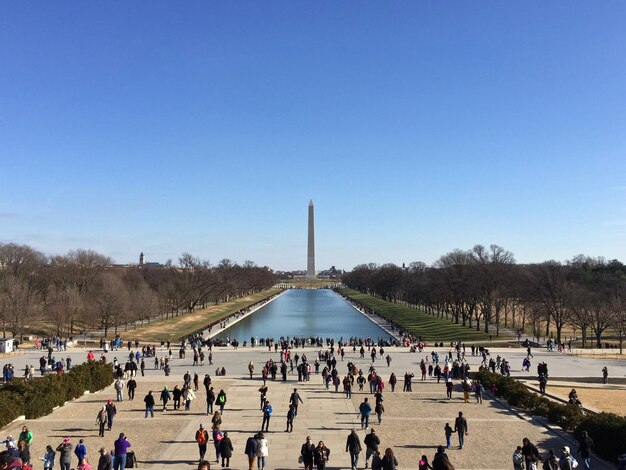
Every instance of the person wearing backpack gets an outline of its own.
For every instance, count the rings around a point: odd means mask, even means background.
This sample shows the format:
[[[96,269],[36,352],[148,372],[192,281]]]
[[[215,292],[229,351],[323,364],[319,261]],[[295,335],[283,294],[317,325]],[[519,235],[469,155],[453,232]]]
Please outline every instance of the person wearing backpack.
[[[559,470],[559,462],[553,450],[551,448],[549,451],[549,455],[546,459],[543,464],[543,470]]]
[[[202,424],[200,424],[198,429],[195,434],[195,439],[198,445],[200,460],[204,460],[206,452],[207,444],[209,438],[208,433],[204,428]]]
[[[227,400],[226,399],[226,395],[223,389],[221,389],[216,398],[215,404],[220,407],[220,414],[223,414],[224,408]]]
[[[559,466],[560,470],[572,470],[578,467],[578,463],[575,458],[571,454],[569,446],[564,446],[562,450],[562,456],[559,462]]]

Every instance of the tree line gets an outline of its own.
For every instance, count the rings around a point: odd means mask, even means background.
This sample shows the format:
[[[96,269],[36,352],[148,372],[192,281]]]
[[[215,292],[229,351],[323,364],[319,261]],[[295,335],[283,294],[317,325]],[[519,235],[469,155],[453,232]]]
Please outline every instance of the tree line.
[[[556,341],[561,343],[565,329],[579,333],[584,348],[592,337],[597,348],[602,346],[603,337],[618,337],[621,351],[626,330],[626,266],[617,260],[608,260],[580,255],[565,262],[551,260],[534,264],[517,264],[512,253],[497,245],[485,246],[477,245],[468,250],[456,249],[442,256],[431,266],[415,261],[405,268],[390,264],[361,264],[343,277],[344,284],[359,291],[393,302],[403,302],[421,309],[430,314],[447,318],[462,325],[498,335],[502,327],[521,335],[527,331],[537,338],[554,334]]]
[[[223,302],[267,289],[275,283],[275,276],[269,268],[257,266],[248,260],[242,266],[225,258],[215,267],[208,262],[185,252],[174,265],[170,260],[164,266],[127,266],[115,265],[111,258],[91,250],[74,250],[59,256],[47,256],[29,246],[10,243],[0,243],[0,324],[4,338],[9,331],[16,338],[29,331],[39,335],[55,334],[62,337],[68,337],[85,330],[103,330],[106,337],[112,327],[117,335],[118,327],[140,322],[148,322],[156,317],[167,318],[184,314],[209,305]]]

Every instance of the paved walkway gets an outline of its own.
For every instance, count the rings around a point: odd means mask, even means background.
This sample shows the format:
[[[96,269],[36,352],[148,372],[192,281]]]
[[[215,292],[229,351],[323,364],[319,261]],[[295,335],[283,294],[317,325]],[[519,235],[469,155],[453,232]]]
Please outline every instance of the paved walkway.
[[[166,385],[170,388],[181,382],[185,370],[197,370],[201,381],[205,373],[210,373],[216,391],[223,387],[228,398],[222,429],[229,432],[235,449],[230,468],[243,469],[248,467],[243,452],[246,439],[259,430],[262,418],[259,406],[260,368],[267,359],[278,359],[278,355],[263,348],[214,349],[214,364],[191,368],[191,358],[173,360],[171,377],[165,377],[161,371],[148,369],[145,377],[138,377],[139,388],[135,402],[122,401],[112,432],[98,438],[95,423],[96,412],[106,399],[115,397],[112,389],[93,395],[88,395],[55,411],[51,416],[27,422],[35,435],[32,452],[35,457],[42,455],[46,444],[58,445],[65,436],[85,438],[92,461],[97,458],[96,450],[103,445],[110,448],[119,431],[128,435],[142,467],[151,469],[192,468],[198,459],[197,446],[193,439],[199,422],[210,428],[210,418],[205,415],[205,396],[203,386],[190,411],[157,411],[155,418],[144,419],[143,398],[149,388],[157,393]],[[431,378],[424,383],[414,380],[413,393],[385,390],[385,414],[381,425],[374,424],[381,439],[383,448],[392,447],[400,462],[400,468],[416,468],[420,456],[425,453],[431,460],[437,446],[444,443],[443,428],[446,422],[453,423],[458,411],[463,411],[469,421],[469,435],[464,450],[450,449],[450,458],[457,469],[509,469],[512,451],[525,436],[537,443],[542,452],[576,444],[537,423],[521,418],[499,403],[489,400],[482,404],[464,404],[460,392],[455,392],[453,400],[446,400],[444,385]],[[341,392],[326,391],[318,375],[306,383],[297,383],[296,376],[290,375],[287,383],[269,381],[269,398],[275,410],[268,436],[270,454],[267,469],[291,469],[302,468],[297,462],[300,447],[307,434],[316,442],[323,440],[332,451],[329,468],[349,468],[349,458],[345,451],[345,439],[351,429],[358,426],[358,406],[367,393],[355,393],[352,400],[346,400]],[[407,369],[419,376],[418,362],[425,354],[410,354],[406,348],[388,348],[392,361],[391,368],[379,360],[375,363],[386,382],[392,370],[399,377],[401,390],[402,377]],[[538,352],[535,360],[546,360],[556,370],[573,367],[580,373],[600,370],[595,360]],[[298,388],[305,402],[300,406],[293,433],[284,433],[288,398],[294,387]],[[366,372],[370,364],[368,354],[363,360],[350,350],[344,362],[339,362],[338,369],[343,374],[349,359]],[[504,350],[491,352],[500,354],[521,365],[522,350]],[[42,352],[34,352],[9,359],[34,363]],[[250,380],[246,373],[249,360],[256,364],[255,378]],[[71,351],[76,363],[86,356],[86,350]],[[23,423],[14,423],[6,431],[17,435]],[[217,366],[226,368],[227,377],[214,377]],[[129,352],[121,350],[108,355],[123,359]],[[574,365],[553,360],[557,358],[583,361]],[[477,369],[480,357],[469,357],[472,368]],[[624,374],[626,367],[610,366],[616,374]],[[307,348],[306,353],[310,360],[315,357],[316,351]],[[212,455],[212,441],[207,455]],[[359,467],[363,468],[364,452]],[[362,441],[365,433],[359,430]]]

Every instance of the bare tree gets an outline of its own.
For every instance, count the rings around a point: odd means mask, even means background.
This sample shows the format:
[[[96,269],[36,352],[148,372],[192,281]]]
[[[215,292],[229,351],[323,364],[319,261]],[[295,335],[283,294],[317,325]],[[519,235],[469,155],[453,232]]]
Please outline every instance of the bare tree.
[[[118,276],[112,273],[105,272],[98,276],[94,281],[90,289],[90,293],[89,297],[100,324],[104,331],[104,336],[107,337],[109,328],[114,327],[116,337],[118,332],[118,327],[122,322],[127,312],[128,306],[128,294],[124,285]]]
[[[560,344],[561,340],[561,333],[564,326],[570,321],[572,312],[568,301],[570,297],[571,287],[568,278],[568,272],[569,268],[556,261],[551,261],[536,265],[531,266],[531,280],[534,286],[536,295],[542,304],[547,318],[552,319],[555,325],[557,335],[556,339]]]
[[[478,277],[478,302],[484,321],[484,329],[485,333],[489,333],[489,326],[493,319],[493,314],[498,320],[500,310],[503,306],[499,299],[504,293],[505,280],[503,276],[505,272],[505,266],[513,264],[515,261],[512,253],[497,245],[493,244],[487,249],[481,245],[476,245],[472,250],[472,255],[475,261]]]

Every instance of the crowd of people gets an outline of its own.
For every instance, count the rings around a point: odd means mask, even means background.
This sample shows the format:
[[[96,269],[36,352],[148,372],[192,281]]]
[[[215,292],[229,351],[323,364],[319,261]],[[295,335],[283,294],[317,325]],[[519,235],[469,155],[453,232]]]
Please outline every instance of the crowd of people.
[[[354,338],[336,340],[329,338],[251,338],[251,346],[261,345],[278,354],[277,360],[269,358],[257,372],[252,361],[247,364],[250,380],[257,373],[261,380],[259,408],[260,431],[249,437],[242,452],[248,457],[249,469],[265,470],[269,459],[268,433],[275,432],[272,417],[277,412],[269,398],[268,380],[276,381],[279,372],[285,382],[290,374],[297,375],[298,382],[309,382],[313,374],[321,374],[323,387],[329,391],[331,383],[338,394],[340,385],[346,399],[351,399],[356,386],[363,393],[366,382],[373,397],[365,397],[358,408],[361,427],[366,433],[363,443],[365,447],[365,468],[376,470],[394,469],[400,464],[391,447],[381,446],[381,439],[371,426],[370,417],[375,414],[377,423],[381,424],[386,410],[384,397],[387,383],[393,394],[398,379],[393,371],[385,381],[382,371],[392,363],[388,341]],[[192,335],[179,347],[178,358],[185,359],[189,353],[192,368],[184,373],[180,383],[171,388],[166,386],[155,394],[151,389],[144,396],[145,418],[154,417],[157,403],[161,404],[161,412],[190,410],[202,383],[206,397],[206,414],[210,422],[210,430],[200,424],[194,435],[199,454],[199,468],[211,468],[206,453],[208,444],[214,445],[215,462],[228,469],[235,449],[224,422],[224,411],[228,402],[225,389],[215,393],[209,373],[201,377],[195,368],[213,364],[213,341],[204,339],[199,335]],[[161,343],[166,352],[159,357],[155,346],[143,346],[127,341],[128,356],[124,364],[113,358],[115,402],[108,398],[95,417],[100,438],[113,429],[117,410],[115,403],[135,399],[139,374],[144,375],[146,358],[154,359],[154,368],[163,370],[167,376],[173,356],[171,343]],[[434,350],[419,360],[421,381],[432,380],[443,381],[447,400],[452,399],[455,391],[463,393],[464,402],[469,403],[469,394],[474,393],[477,403],[483,403],[484,388],[480,382],[469,378],[470,367],[465,355],[465,343],[452,343],[447,355]],[[564,447],[558,457],[553,450],[542,459],[536,447],[526,437],[512,456],[514,469],[535,470],[541,463],[543,469],[569,469],[577,466],[568,446]],[[452,446],[452,436],[457,435],[459,449],[463,449],[468,431],[468,420],[459,412],[452,426],[447,422],[444,427],[445,446],[439,446],[431,460],[424,454],[414,463],[419,469],[454,469],[446,450]],[[48,445],[44,456],[40,457],[45,469],[52,469],[56,463],[64,470],[69,469],[75,457],[78,470],[91,470],[86,446],[81,440],[75,445],[68,437],[55,447]],[[33,437],[26,427],[16,441],[10,435],[4,442],[7,450],[0,455],[0,470],[8,467],[18,460],[27,465],[31,462],[30,447]],[[125,468],[127,459],[134,459],[130,443],[123,433],[119,433],[111,451],[103,447],[99,451],[98,470]],[[325,469],[331,457],[331,450],[320,439],[316,445],[309,436],[301,447],[298,459],[305,469]],[[285,432],[290,433],[297,427],[298,408],[304,401],[297,388],[293,388],[288,404],[279,404],[279,411],[284,410]],[[503,357],[491,358],[487,349],[471,345],[471,356],[483,356],[481,367],[509,375],[511,366]],[[346,438],[345,452],[349,455],[352,469],[356,470],[363,450],[358,433],[353,429]],[[585,435],[578,452],[586,465],[590,462],[593,442]],[[106,360],[107,349],[119,351],[125,344],[118,340],[104,343],[100,360]],[[49,347],[49,357],[43,359],[47,368],[51,360],[61,363],[60,370],[70,370],[72,361],[55,361]],[[403,392],[412,392],[413,372],[405,371]],[[549,375],[544,361],[537,366],[540,382]],[[298,350],[303,346],[319,346],[317,354]],[[357,368],[356,355],[361,359],[367,358],[369,367]],[[529,346],[525,366],[528,370],[532,356]],[[217,367],[216,376],[225,375],[225,368]],[[89,350],[87,360],[96,360],[94,352]],[[355,361],[345,359],[351,349]],[[416,350],[423,351],[426,344],[420,343]],[[2,462],[12,459],[4,468]]]

